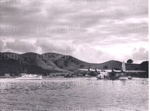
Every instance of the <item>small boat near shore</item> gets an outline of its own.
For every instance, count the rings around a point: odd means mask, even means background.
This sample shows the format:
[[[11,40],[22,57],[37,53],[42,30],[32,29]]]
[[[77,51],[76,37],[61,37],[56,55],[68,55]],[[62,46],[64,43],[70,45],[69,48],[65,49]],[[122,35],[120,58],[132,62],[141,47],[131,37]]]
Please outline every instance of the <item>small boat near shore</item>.
[[[97,79],[107,79],[105,78],[109,79],[107,78],[109,74],[110,73],[108,73],[104,71],[101,72],[97,75]]]
[[[132,77],[130,76],[122,76],[118,78],[120,79],[118,80],[125,80],[132,79]]]
[[[42,78],[42,76],[40,75],[33,74],[35,75],[30,74],[26,74],[20,77],[18,77],[15,79],[22,80],[41,80]]]
[[[130,76],[128,76],[128,79],[132,79],[132,77]]]

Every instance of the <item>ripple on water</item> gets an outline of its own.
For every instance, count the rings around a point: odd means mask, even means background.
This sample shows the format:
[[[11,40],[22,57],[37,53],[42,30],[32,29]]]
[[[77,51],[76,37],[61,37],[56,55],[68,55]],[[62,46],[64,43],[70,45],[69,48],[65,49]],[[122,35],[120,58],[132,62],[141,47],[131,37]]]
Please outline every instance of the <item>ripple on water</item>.
[[[71,111],[69,110],[76,111],[112,111],[117,111],[115,110],[122,111],[144,111],[148,110],[148,79],[136,79],[124,81],[116,80],[117,81],[103,80],[97,80],[94,78],[67,78],[69,79],[61,78],[53,78],[51,79],[44,79],[40,81],[23,81],[12,79],[0,79],[0,108],[3,109],[9,110],[10,109],[15,111],[18,110],[22,111],[27,110],[60,111]]]

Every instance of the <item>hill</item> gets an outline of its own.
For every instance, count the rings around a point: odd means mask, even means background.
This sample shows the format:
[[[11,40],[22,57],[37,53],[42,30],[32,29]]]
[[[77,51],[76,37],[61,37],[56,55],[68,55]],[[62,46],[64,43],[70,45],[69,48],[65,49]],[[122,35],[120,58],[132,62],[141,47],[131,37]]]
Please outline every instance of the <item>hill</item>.
[[[19,74],[17,73],[21,72],[20,60],[21,60],[20,55],[15,53],[12,53],[7,52],[3,53],[0,53],[0,75],[4,75],[6,73],[10,73],[13,74],[11,73]]]
[[[91,63],[85,62],[69,55],[64,55],[53,53],[44,53],[46,54],[42,54],[42,56],[48,59],[53,61],[55,64],[56,65],[60,68],[65,69],[72,71],[83,68],[93,68],[104,69],[102,68],[107,67],[109,69],[115,68],[117,69],[121,69],[122,62],[114,60],[112,60],[102,63],[97,64],[95,63]],[[132,64],[130,65],[126,64],[128,70],[129,69],[137,69],[138,64]]]
[[[122,63],[122,62],[114,60],[112,60],[102,63],[97,64],[95,63],[91,63],[85,62],[69,55],[65,55],[54,53],[49,53],[41,54],[41,55],[36,53],[30,52],[22,54],[13,53],[9,52],[2,52],[4,53],[0,53],[0,75],[7,73],[18,75],[23,72],[28,73],[35,74],[39,74],[48,75],[51,73],[57,73],[55,72],[64,73],[68,72],[67,73],[71,71],[75,71],[79,69],[90,68],[96,69],[95,68],[101,69],[105,68],[106,69],[110,69],[114,68],[117,69],[121,69]],[[144,65],[141,64],[126,64],[126,69],[129,70],[135,70],[142,69],[145,64],[146,63],[143,63]]]
[[[42,56],[38,54],[30,52],[31,53],[20,54],[5,52],[4,53],[0,53],[0,75],[5,75],[3,74],[8,73],[18,75],[23,72],[27,73],[36,74],[41,74],[48,75],[49,73],[60,72],[68,72],[67,70],[61,69],[56,66],[53,62],[45,58],[42,58]]]
[[[45,53],[41,55],[43,59],[44,58],[45,58],[54,62],[56,60],[64,56],[66,56],[61,54],[55,53]]]
[[[92,64],[93,66],[93,64],[82,61],[76,58],[69,55],[64,55],[53,53],[45,53],[47,54],[43,54],[43,56],[48,58],[48,59],[53,61],[55,64],[56,65],[60,68],[65,69],[72,71],[73,71],[80,68],[87,68],[91,66]]]

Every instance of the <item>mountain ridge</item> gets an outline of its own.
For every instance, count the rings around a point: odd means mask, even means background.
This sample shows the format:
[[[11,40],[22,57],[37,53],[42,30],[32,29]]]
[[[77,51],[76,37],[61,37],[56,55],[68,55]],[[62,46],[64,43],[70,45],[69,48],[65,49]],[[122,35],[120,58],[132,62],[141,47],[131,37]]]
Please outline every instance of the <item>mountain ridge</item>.
[[[48,75],[51,73],[59,72],[66,73],[72,72],[79,69],[86,68],[93,68],[104,69],[102,68],[113,69],[111,68],[121,69],[121,66],[122,62],[115,60],[111,60],[101,63],[89,63],[78,59],[74,57],[69,55],[65,55],[57,53],[46,53],[40,54],[32,52],[30,52],[19,54],[11,52],[0,52],[0,75],[2,75],[5,73],[14,73],[18,74],[22,72],[31,73],[41,74]],[[127,68],[128,69],[132,70],[139,69],[139,65],[141,64],[126,64]]]

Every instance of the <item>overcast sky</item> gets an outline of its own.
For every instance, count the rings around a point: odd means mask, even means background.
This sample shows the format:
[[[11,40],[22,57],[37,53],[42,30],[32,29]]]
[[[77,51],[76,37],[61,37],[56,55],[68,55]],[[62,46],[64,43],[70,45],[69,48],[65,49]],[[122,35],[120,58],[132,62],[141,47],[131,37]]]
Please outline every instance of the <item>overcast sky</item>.
[[[55,52],[63,54],[68,54],[85,61],[95,63],[99,63],[104,62],[110,60],[115,60],[126,61],[129,59],[133,59],[133,61],[139,63],[145,60],[148,60],[148,0],[87,0],[1,0],[0,3],[0,51],[3,52],[9,51],[10,52],[24,53],[25,52],[35,52],[40,53],[51,52]]]

